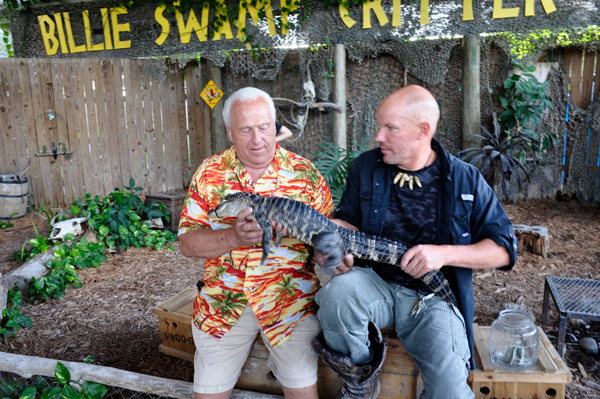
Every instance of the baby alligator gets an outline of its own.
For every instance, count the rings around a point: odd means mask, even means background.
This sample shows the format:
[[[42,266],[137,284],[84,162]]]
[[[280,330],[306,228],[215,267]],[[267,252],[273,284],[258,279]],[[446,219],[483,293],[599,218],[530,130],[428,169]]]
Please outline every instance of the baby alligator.
[[[329,257],[324,266],[325,271],[338,265],[342,261],[344,253],[350,253],[356,257],[389,264],[399,266],[402,257],[408,248],[399,242],[347,229],[339,226],[308,205],[288,198],[276,197],[262,197],[256,194],[241,192],[237,192],[226,196],[217,208],[209,212],[209,217],[215,217],[219,218],[237,215],[242,210],[251,207],[253,211],[248,219],[255,220],[261,227],[263,231],[262,245],[263,249],[263,263],[272,251],[270,246],[273,239],[273,230],[270,222],[274,221],[286,228],[290,235],[312,246]],[[440,270],[433,270],[420,278],[434,293],[450,303],[457,304],[456,299],[452,292],[447,280]],[[279,246],[283,234],[276,232],[275,246]]]

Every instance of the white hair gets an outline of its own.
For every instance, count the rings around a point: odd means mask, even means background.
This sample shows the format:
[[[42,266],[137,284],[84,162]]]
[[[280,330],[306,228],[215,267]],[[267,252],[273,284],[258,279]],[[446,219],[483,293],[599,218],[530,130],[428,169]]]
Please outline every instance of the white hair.
[[[276,118],[276,112],[274,103],[271,97],[265,92],[259,89],[252,87],[246,87],[236,91],[225,102],[222,115],[224,122],[227,127],[231,127],[231,115],[230,113],[232,105],[236,102],[249,102],[261,98],[265,100],[269,106],[274,122]]]

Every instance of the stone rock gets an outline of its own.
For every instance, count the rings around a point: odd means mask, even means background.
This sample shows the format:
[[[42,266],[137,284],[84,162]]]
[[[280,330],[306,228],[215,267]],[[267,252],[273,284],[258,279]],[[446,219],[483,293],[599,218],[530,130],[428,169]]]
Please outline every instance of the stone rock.
[[[595,339],[594,339],[590,337],[583,337],[579,342],[579,346],[582,351],[588,354],[593,355],[597,355],[599,351],[598,344]]]

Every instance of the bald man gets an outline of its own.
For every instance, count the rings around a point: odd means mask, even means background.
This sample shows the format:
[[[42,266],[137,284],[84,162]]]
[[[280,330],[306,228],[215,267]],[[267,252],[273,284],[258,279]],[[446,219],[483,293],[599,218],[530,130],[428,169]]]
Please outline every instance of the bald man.
[[[518,246],[511,223],[498,200],[477,169],[447,153],[434,136],[440,113],[437,101],[425,88],[412,85],[390,94],[378,108],[377,119],[379,129],[375,140],[380,147],[361,155],[351,168],[344,194],[333,220],[344,227],[403,242],[410,248],[403,256],[400,267],[345,256],[343,262],[326,272],[335,276],[317,293],[318,315],[324,335],[312,340],[312,348],[347,382],[339,398],[376,398],[380,389],[377,375],[385,358],[385,343],[378,329],[394,326],[407,351],[413,356],[422,375],[424,386],[421,398],[473,398],[474,394],[467,384],[468,371],[472,365],[474,301],[471,270],[489,268],[511,269],[515,263]],[[419,278],[429,271],[440,269],[444,273],[458,302],[458,308],[436,296]],[[317,263],[324,265],[324,254],[316,253]]]

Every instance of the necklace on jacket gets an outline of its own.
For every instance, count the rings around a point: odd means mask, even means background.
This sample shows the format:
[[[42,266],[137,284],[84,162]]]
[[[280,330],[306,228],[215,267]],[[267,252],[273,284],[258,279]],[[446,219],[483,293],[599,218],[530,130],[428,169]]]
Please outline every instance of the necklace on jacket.
[[[412,191],[413,189],[414,182],[419,188],[423,187],[419,178],[418,174],[410,175],[404,172],[399,172],[395,177],[393,181],[394,184],[398,184],[402,188],[405,183],[408,182],[408,186]],[[425,169],[428,165],[435,150],[431,149],[429,156],[423,168],[419,169],[421,170]]]

